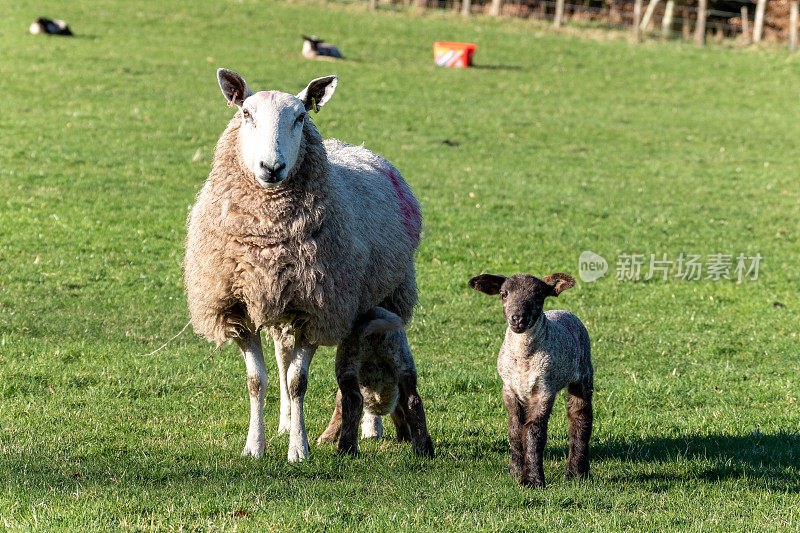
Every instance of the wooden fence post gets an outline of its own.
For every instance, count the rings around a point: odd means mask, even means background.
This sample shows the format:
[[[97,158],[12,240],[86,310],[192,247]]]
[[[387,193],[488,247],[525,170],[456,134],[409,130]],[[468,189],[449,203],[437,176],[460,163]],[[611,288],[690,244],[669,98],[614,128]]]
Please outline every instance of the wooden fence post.
[[[741,9],[742,29],[743,39],[744,44],[750,44],[751,38],[749,23],[749,17],[748,10],[747,6],[742,6]]]
[[[790,8],[790,50],[794,52],[797,48],[798,42],[798,21],[800,8],[799,7],[800,2],[797,0],[792,0]]]
[[[698,45],[703,46],[705,42],[707,7],[707,0],[698,0],[697,23],[695,29],[695,40]]]
[[[492,16],[499,16],[501,12],[502,4],[502,0],[492,0],[491,6],[490,7],[489,14]]]
[[[635,0],[634,6],[633,19],[633,24],[634,40],[638,42],[641,41],[641,31],[640,26],[642,11],[642,0]]]
[[[557,0],[556,3],[554,21],[554,27],[559,28],[562,23],[564,10],[565,0]]]
[[[672,33],[672,27],[675,2],[675,0],[667,0],[664,16],[662,20],[662,36],[665,38],[669,38]]]
[[[471,13],[471,0],[462,0],[462,12],[461,10],[462,15],[467,16]]]
[[[649,24],[654,13],[656,7],[660,0],[651,0],[649,3],[644,15],[640,24],[640,29],[644,32],[647,28],[648,24]]]
[[[766,0],[758,0],[756,7],[753,36],[753,43],[759,43],[761,40],[763,32],[764,12],[765,12]]]
[[[371,12],[375,12],[377,9],[377,0],[369,0],[369,9]]]
[[[689,13],[687,9],[683,7],[682,12],[682,17],[681,34],[683,39],[688,40],[691,38],[691,31],[690,26]]]

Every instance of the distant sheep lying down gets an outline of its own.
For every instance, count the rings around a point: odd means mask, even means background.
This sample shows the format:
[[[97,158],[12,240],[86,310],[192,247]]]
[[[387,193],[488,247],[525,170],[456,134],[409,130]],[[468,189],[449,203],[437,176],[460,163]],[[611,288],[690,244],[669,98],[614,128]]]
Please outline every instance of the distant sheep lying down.
[[[343,55],[336,46],[325,43],[325,41],[315,36],[310,36],[302,35],[303,41],[302,55],[307,58],[312,59],[320,58],[337,59],[343,59]]]
[[[319,345],[337,345],[349,335],[357,317],[377,304],[397,315],[406,325],[418,300],[413,257],[420,240],[421,218],[419,204],[402,176],[389,162],[366,149],[331,140],[323,142],[308,113],[327,104],[337,87],[337,76],[314,79],[297,96],[277,91],[252,92],[239,74],[227,69],[218,69],[218,82],[225,98],[239,109],[217,143],[212,169],[190,213],[184,267],[189,310],[195,331],[219,345],[233,338],[245,357],[250,404],[250,425],[243,455],[261,456],[265,448],[263,413],[266,373],[259,331],[266,328],[274,337],[280,379],[281,405],[279,432],[290,431],[288,461],[301,461],[310,454],[302,409],[311,359]],[[408,383],[400,402],[417,416],[424,416],[415,385]],[[338,376],[339,385],[349,386],[351,375]]]

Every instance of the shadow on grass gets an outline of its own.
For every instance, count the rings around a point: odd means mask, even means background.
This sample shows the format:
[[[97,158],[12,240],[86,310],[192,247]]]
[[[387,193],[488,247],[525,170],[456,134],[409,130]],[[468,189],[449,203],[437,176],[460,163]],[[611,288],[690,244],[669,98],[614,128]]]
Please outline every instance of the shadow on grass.
[[[615,459],[633,463],[682,464],[681,468],[672,468],[645,474],[619,475],[617,481],[633,481],[653,483],[686,480],[714,483],[734,479],[751,479],[759,485],[782,491],[800,493],[800,435],[796,433],[781,433],[774,434],[736,435],[713,434],[709,435],[688,435],[669,438],[657,437],[625,439],[612,439],[591,444],[591,455],[597,469],[604,460]],[[566,456],[567,450],[563,446],[561,452]]]
[[[592,468],[600,477],[611,481],[643,483],[668,487],[680,481],[714,483],[738,479],[752,479],[755,484],[779,491],[800,492],[800,433],[780,433],[775,434],[738,435],[688,435],[672,437],[654,437],[592,441],[590,448]],[[468,462],[483,458],[488,454],[503,454],[504,467],[510,450],[504,435],[488,442],[475,443],[454,441],[445,444],[453,457]],[[644,464],[657,465],[662,468],[646,468],[647,472],[638,473],[628,470],[624,473],[598,474],[603,471],[615,470],[602,464],[616,460],[631,464]],[[548,444],[545,451],[546,460],[566,463],[568,451],[567,446]],[[670,465],[680,465],[676,469]]]

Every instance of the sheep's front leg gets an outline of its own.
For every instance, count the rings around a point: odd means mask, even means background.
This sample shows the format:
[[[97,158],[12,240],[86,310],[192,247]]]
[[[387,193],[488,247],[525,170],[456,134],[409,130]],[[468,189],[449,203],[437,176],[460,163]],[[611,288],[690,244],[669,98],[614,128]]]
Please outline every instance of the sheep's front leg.
[[[592,400],[592,384],[590,380],[583,383],[570,385],[568,389],[567,406],[569,426],[569,451],[566,478],[589,478],[589,462],[588,451],[593,419]]]
[[[357,340],[351,339],[345,339],[337,349],[335,371],[341,399],[341,427],[337,451],[343,453],[354,455],[358,454],[358,426],[362,415],[363,405],[363,400],[359,384],[359,365]]]
[[[511,477],[518,478],[522,475],[524,459],[523,438],[523,426],[525,422],[525,412],[516,395],[508,388],[504,385],[503,390],[503,398],[508,414],[508,420],[509,442],[511,450],[510,458],[509,471]]]
[[[289,394],[287,374],[294,354],[294,336],[288,329],[272,328],[271,332],[274,340],[275,348],[275,353],[278,369],[280,388],[280,418],[278,430],[279,435],[289,432],[291,425],[291,403]]]
[[[247,382],[250,401],[250,419],[247,440],[242,456],[262,457],[266,444],[264,431],[263,416],[264,399],[267,382],[267,374],[263,357],[260,334],[248,332],[245,336],[235,339],[244,357],[247,371]]]
[[[290,400],[290,435],[288,455],[288,461],[294,463],[309,457],[309,444],[304,422],[303,403],[308,381],[308,374],[311,361],[316,350],[316,346],[308,344],[297,335],[292,359],[288,369],[288,392]]]
[[[522,473],[521,484],[529,486],[544,487],[543,454],[547,437],[547,427],[553,404],[555,395],[549,391],[540,390],[533,393],[528,406],[526,420],[523,430],[523,445],[525,454]]]

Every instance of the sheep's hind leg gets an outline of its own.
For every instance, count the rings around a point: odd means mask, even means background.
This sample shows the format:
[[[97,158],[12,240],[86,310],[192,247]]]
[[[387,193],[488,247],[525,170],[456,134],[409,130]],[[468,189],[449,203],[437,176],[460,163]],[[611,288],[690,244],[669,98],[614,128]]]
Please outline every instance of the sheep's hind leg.
[[[410,430],[411,436],[412,449],[415,454],[431,458],[435,455],[432,440],[428,432],[425,414],[422,401],[417,391],[416,384],[416,374],[400,376],[400,397],[399,402],[402,402],[404,414]]]
[[[381,416],[371,414],[365,411],[361,422],[362,434],[362,439],[379,439],[383,437],[383,428]]]
[[[245,456],[262,457],[266,446],[263,419],[264,396],[267,383],[267,374],[264,362],[261,341],[259,333],[246,332],[243,337],[235,339],[245,359],[247,374],[247,382],[250,401],[250,419],[246,445],[241,455]]]
[[[396,432],[396,437],[398,442],[411,442],[411,430],[406,420],[402,404],[398,403],[391,415],[392,420],[395,426]]]
[[[293,463],[306,459],[309,455],[309,445],[304,421],[303,404],[308,382],[308,373],[311,361],[316,350],[316,346],[304,342],[300,336],[296,334],[292,359],[288,369],[287,378],[291,412],[289,449],[288,450],[288,461]]]
[[[291,363],[294,351],[294,336],[288,329],[272,328],[271,333],[273,337],[275,346],[275,353],[278,369],[280,388],[280,418],[278,430],[279,435],[289,432],[291,427],[291,402],[289,394],[287,379],[288,370]]]
[[[574,478],[588,478],[590,469],[588,451],[593,419],[592,398],[592,383],[573,384],[568,387],[567,404],[569,427],[568,433],[569,437],[569,451],[567,469],[565,476],[567,479]]]
[[[342,424],[342,409],[341,405],[342,399],[341,391],[337,389],[335,408],[330,422],[328,426],[321,436],[316,441],[317,445],[329,442],[334,442],[338,440],[341,432]]]

